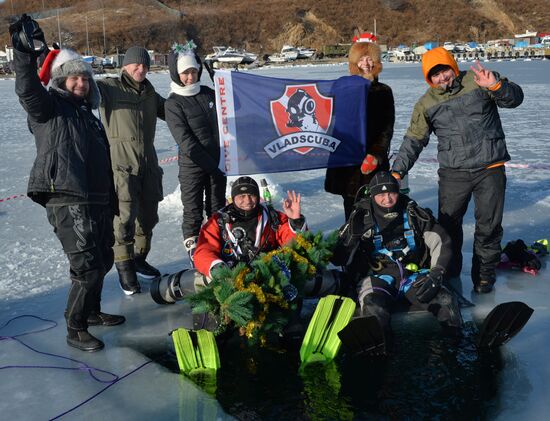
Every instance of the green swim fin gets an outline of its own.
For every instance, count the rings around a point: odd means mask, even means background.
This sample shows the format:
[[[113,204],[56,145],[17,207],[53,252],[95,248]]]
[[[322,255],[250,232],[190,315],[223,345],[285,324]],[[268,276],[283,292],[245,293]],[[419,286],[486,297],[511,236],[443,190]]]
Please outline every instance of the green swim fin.
[[[387,354],[385,334],[378,320],[375,316],[357,317],[350,321],[346,327],[337,334],[339,336],[347,350],[354,355],[371,356],[383,356]]]
[[[479,335],[477,339],[477,346],[481,349],[486,349],[495,348],[507,342],[519,332],[529,320],[534,310],[522,302],[509,302],[500,304],[493,309],[486,317],[480,329]]]
[[[335,358],[341,346],[341,341],[337,334],[342,329],[347,325],[353,315],[356,305],[351,298],[329,295],[320,299],[316,309],[310,322],[302,343],[300,351],[301,362],[306,364],[318,361],[329,361]]]
[[[206,371],[216,371],[221,365],[217,346],[215,338],[212,332],[203,329],[195,331],[180,328],[173,331],[171,335],[173,340],[179,367],[181,372],[188,375]]]

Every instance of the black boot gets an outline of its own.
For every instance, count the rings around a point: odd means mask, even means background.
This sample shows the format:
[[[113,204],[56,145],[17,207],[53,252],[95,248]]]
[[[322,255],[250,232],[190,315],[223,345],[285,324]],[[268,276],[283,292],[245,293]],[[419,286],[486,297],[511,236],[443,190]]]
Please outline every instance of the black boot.
[[[92,335],[86,330],[76,330],[68,328],[68,334],[66,339],[69,346],[76,348],[83,351],[92,352],[99,351],[104,347],[104,343],[100,340],[96,338]]]
[[[494,285],[494,281],[482,279],[479,282],[474,284],[474,289],[476,293],[480,294],[489,293],[493,291]]]
[[[160,276],[160,271],[146,262],[146,254],[139,254],[134,256],[134,260],[136,271],[139,275],[145,278],[152,279]]]
[[[92,313],[88,316],[87,321],[88,326],[113,326],[121,324],[125,322],[125,317],[120,315],[113,315],[101,312],[96,313]]]
[[[120,285],[123,291],[126,295],[130,295],[141,292],[141,288],[137,278],[134,260],[124,260],[126,261],[114,262],[119,275],[119,279]]]

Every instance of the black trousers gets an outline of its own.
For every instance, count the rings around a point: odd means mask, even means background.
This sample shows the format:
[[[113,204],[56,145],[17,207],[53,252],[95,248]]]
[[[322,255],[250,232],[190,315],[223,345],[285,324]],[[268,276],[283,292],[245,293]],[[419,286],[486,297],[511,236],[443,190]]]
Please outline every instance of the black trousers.
[[[399,294],[396,287],[375,276],[368,276],[359,283],[357,290],[361,316],[375,316],[378,320],[383,328],[386,332],[388,338],[392,337],[391,324],[391,314],[396,311],[410,307],[414,307],[415,309],[428,311],[434,315],[441,324],[458,328],[462,326],[462,319],[458,302],[455,295],[445,287],[442,287],[436,296],[430,301],[426,303],[419,302],[416,296],[416,288],[412,287],[404,294]]]
[[[87,319],[91,312],[99,312],[104,277],[113,265],[114,256],[112,247],[114,243],[113,226],[113,216],[111,207],[100,205],[75,204],[63,206],[46,206],[48,219],[61,243],[70,265],[70,276],[72,283],[69,291],[65,316],[68,328],[76,330],[84,330],[88,328]]]
[[[504,165],[496,168],[476,171],[463,171],[444,169],[439,169],[439,222],[451,237],[453,250],[453,258],[448,272],[451,277],[459,275],[462,269],[463,219],[472,195],[474,200],[475,231],[474,236],[472,268],[471,274],[474,285],[482,279],[491,283],[495,283],[495,270],[500,260],[501,248],[501,242],[503,235],[502,221],[505,197],[506,179]]]
[[[212,175],[207,173],[198,167],[179,166],[179,176],[181,195],[181,199],[183,206],[183,217],[182,228],[184,240],[190,237],[198,236],[204,217],[204,212],[208,218],[215,212],[225,206],[225,197],[227,178],[221,175]]]

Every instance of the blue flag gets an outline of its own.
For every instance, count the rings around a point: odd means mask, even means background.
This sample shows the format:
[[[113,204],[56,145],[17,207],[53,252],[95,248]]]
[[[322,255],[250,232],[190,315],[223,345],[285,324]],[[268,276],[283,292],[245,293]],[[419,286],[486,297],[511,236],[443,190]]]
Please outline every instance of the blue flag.
[[[215,85],[221,154],[219,168],[228,175],[257,174],[356,165],[361,163],[366,153],[366,120],[367,98],[370,81],[358,76],[347,76],[334,80],[298,80],[264,77],[243,72],[217,71],[215,75]]]

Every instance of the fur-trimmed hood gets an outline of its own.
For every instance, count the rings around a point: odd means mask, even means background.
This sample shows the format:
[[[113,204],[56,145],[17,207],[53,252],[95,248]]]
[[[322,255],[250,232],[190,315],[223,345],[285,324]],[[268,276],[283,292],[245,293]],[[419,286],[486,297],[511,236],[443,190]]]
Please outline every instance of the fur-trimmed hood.
[[[349,70],[350,74],[364,77],[370,80],[376,80],[381,72],[383,68],[381,61],[381,52],[378,45],[370,42],[357,42],[351,46],[348,56]],[[359,59],[365,55],[370,56],[374,62],[374,68],[370,74],[365,74],[357,65]]]

